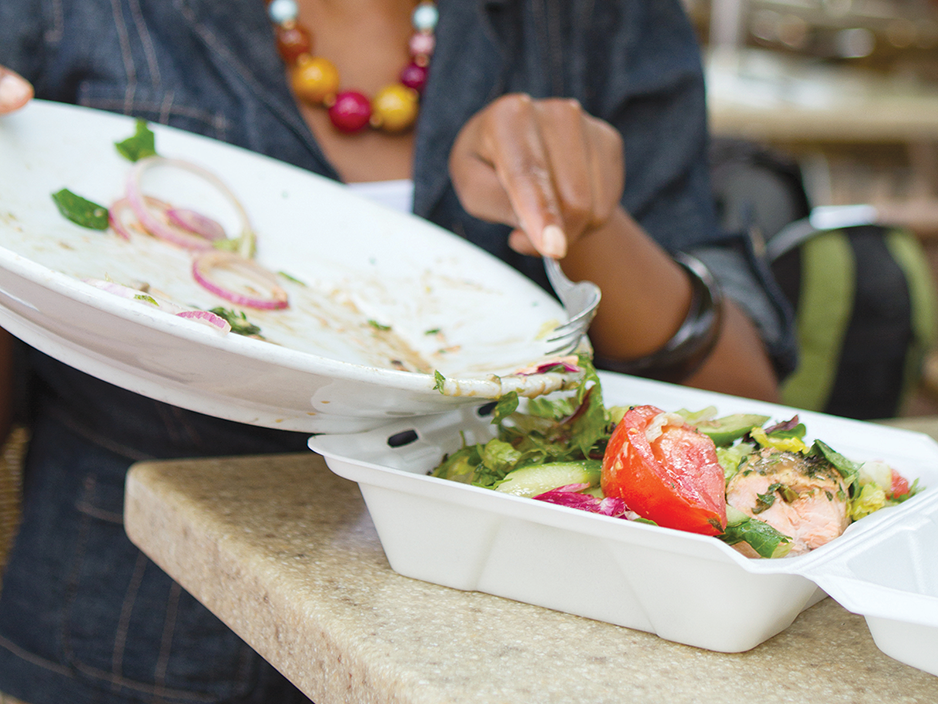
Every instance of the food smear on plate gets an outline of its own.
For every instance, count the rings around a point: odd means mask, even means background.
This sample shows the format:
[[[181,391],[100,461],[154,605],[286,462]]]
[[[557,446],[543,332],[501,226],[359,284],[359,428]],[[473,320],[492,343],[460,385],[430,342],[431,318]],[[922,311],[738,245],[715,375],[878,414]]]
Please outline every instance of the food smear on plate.
[[[536,360],[530,369],[517,369],[517,358],[509,366],[486,361],[504,358],[496,348],[484,350],[485,357],[461,355],[467,335],[450,322],[445,310],[431,309],[430,326],[419,302],[407,303],[394,279],[376,267],[374,277],[362,277],[341,267],[305,269],[302,277],[266,268],[255,258],[258,236],[243,203],[214,172],[197,164],[163,155],[157,148],[156,137],[144,120],[137,120],[134,134],[113,144],[129,166],[107,208],[64,189],[53,196],[60,213],[74,223],[109,231],[102,238],[77,234],[78,242],[63,240],[57,243],[59,252],[82,252],[74,258],[55,253],[43,242],[27,243],[26,256],[82,281],[108,282],[100,289],[171,314],[205,323],[222,334],[229,331],[299,351],[314,347],[325,357],[404,372],[430,374],[441,368],[449,371],[448,394],[463,395],[481,378],[492,381],[492,398],[507,390],[524,387],[528,397],[576,385],[576,370]],[[445,276],[447,288],[466,287],[467,301],[495,294],[474,281]],[[446,269],[435,269],[411,274],[427,293],[440,284]],[[399,316],[387,311],[405,311],[404,325]]]
[[[600,381],[588,358],[580,357],[583,379],[575,392],[530,399],[522,409],[517,396],[506,395],[491,409],[496,436],[488,442],[469,444],[444,457],[432,476],[613,517],[717,537],[749,557],[775,558],[806,553],[838,537],[853,522],[883,508],[899,504],[921,490],[884,461],[854,462],[818,439],[806,444],[807,429],[797,416],[769,425],[769,416],[745,413],[719,417],[715,408],[667,411],[650,405],[605,407]]]

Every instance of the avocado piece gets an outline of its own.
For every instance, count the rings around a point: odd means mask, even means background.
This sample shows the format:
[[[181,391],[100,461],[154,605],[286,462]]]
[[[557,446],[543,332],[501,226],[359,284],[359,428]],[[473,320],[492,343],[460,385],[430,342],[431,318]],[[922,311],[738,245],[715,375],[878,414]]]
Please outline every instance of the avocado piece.
[[[769,416],[745,413],[738,413],[711,420],[700,421],[695,426],[698,431],[710,437],[716,446],[725,446],[744,436],[754,427],[761,427],[769,420]]]

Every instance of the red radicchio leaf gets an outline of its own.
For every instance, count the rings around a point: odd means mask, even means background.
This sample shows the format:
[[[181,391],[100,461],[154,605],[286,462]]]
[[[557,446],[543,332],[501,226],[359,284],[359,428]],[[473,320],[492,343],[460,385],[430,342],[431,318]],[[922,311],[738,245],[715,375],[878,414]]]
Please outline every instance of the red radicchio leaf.
[[[578,493],[581,490],[587,488],[589,484],[582,483],[562,486],[535,496],[532,498],[550,503],[613,517],[630,518],[630,512],[621,498],[607,497],[601,500],[591,495]]]
[[[794,415],[790,420],[780,422],[765,429],[766,434],[770,434],[774,432],[785,431],[794,429],[800,423],[798,415]]]

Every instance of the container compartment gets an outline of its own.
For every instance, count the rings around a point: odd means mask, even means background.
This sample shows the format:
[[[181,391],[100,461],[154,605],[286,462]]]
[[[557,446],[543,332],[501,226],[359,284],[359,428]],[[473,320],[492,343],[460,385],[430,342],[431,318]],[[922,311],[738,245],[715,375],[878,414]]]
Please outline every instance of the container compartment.
[[[473,409],[402,421],[362,433],[312,436],[309,443],[335,473],[358,483],[392,568],[403,575],[463,590],[475,590],[652,633],[673,641],[720,652],[741,652],[754,647],[788,627],[801,611],[830,593],[847,608],[866,615],[879,648],[907,663],[906,654],[891,652],[893,622],[925,627],[929,637],[938,625],[938,567],[928,561],[928,554],[938,554],[938,527],[933,517],[938,505],[938,444],[922,434],[618,375],[601,374],[606,404],[652,403],[666,410],[716,406],[721,415],[739,412],[763,413],[781,421],[797,413],[810,432],[854,460],[885,459],[911,480],[917,478],[926,489],[903,505],[883,510],[852,525],[842,537],[806,555],[774,560],[750,560],[717,539],[598,515],[427,476],[447,451],[492,437],[491,421]],[[911,597],[927,605],[934,618],[927,623],[917,616],[922,609],[870,611],[862,589],[886,590],[885,602],[907,604]],[[926,668],[938,668],[938,653],[924,656]]]

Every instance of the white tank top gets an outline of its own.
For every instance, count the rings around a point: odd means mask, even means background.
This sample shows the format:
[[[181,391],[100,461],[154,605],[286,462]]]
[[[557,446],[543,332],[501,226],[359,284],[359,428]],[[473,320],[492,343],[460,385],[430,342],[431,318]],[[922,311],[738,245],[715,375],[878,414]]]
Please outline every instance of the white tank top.
[[[392,209],[408,213],[412,212],[413,208],[414,186],[413,181],[408,179],[386,181],[353,183],[347,184],[352,191]]]

